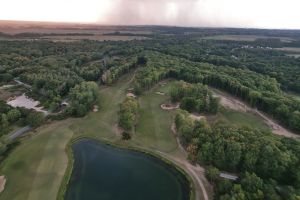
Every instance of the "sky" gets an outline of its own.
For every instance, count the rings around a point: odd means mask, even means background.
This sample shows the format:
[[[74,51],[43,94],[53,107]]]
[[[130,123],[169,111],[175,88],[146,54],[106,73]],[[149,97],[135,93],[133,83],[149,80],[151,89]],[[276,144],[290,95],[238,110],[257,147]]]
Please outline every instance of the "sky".
[[[166,25],[204,27],[242,27],[265,28],[277,28],[300,29],[300,0],[0,0],[0,20],[48,21],[61,22],[97,23],[107,25]]]

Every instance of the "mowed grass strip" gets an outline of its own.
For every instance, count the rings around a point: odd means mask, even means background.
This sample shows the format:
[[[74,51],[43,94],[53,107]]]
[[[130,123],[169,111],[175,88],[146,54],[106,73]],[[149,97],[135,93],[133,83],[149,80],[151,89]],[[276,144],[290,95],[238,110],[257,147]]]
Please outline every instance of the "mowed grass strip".
[[[71,119],[67,121],[61,122],[49,125],[46,127],[41,127],[39,134],[34,136],[30,139],[25,141],[11,153],[5,161],[1,165],[1,173],[5,175],[7,179],[7,183],[3,192],[0,196],[0,200],[38,200],[42,199],[46,200],[55,199],[63,176],[68,163],[68,159],[65,153],[65,146],[74,133],[67,127],[71,123]]]
[[[68,160],[65,150],[66,145],[71,138],[82,135],[89,136],[94,136],[109,139],[113,141],[116,137],[112,127],[118,120],[117,114],[119,107],[119,103],[126,97],[126,88],[129,84],[132,73],[121,78],[117,83],[110,87],[100,87],[99,91],[100,97],[99,104],[100,108],[99,112],[94,113],[90,113],[87,117],[78,119],[70,119],[53,123],[39,128],[32,138],[24,140],[21,145],[16,148],[0,166],[1,174],[5,175],[7,179],[7,183],[4,191],[0,196],[0,200],[53,200],[55,199],[67,166]]]
[[[166,111],[161,109],[160,106],[161,104],[166,102],[169,98],[168,92],[173,82],[169,82],[163,86],[157,85],[149,91],[144,93],[139,99],[140,107],[139,120],[133,140],[137,143],[148,148],[166,152],[170,153],[178,150],[178,148],[176,140],[172,134],[171,130],[171,126],[173,122],[174,117],[174,113],[171,111]],[[165,93],[165,95],[155,94],[159,91]]]

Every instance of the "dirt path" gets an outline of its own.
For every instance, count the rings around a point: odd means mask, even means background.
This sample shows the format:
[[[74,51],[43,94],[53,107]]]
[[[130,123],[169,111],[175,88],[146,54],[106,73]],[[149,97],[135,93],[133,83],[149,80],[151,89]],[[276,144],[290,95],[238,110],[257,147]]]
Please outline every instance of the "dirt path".
[[[194,166],[194,165],[191,164],[184,158],[175,157],[173,156],[160,151],[157,151],[158,153],[169,160],[173,161],[175,163],[179,166],[183,168],[189,174],[193,180],[195,184],[195,190],[196,200],[200,200],[205,199],[203,200],[208,200],[210,199],[207,192],[203,182],[202,179],[206,177],[204,175],[205,169],[198,165],[198,164]]]
[[[283,136],[291,138],[300,138],[300,136],[296,134],[291,132],[280,125],[275,121],[266,115],[256,109],[252,108],[246,104],[234,97],[228,94],[215,89],[211,88],[215,97],[219,97],[220,99],[220,103],[225,107],[233,110],[245,112],[251,112],[257,115],[263,119],[265,123],[269,126],[274,134]]]
[[[177,134],[176,127],[175,123],[173,123],[171,127],[172,133],[173,133],[176,140],[181,151],[184,156],[185,157],[175,157],[171,155],[161,152],[158,153],[162,154],[167,157],[167,158],[172,160],[180,166],[187,170],[187,171],[189,174],[193,179],[197,185],[196,186],[196,200],[201,199],[200,196],[202,196],[204,200],[209,200],[209,197],[203,182],[202,180],[205,179],[204,172],[205,174],[205,169],[199,165],[198,164],[194,165],[193,165],[186,159],[187,155],[187,153],[181,144],[179,138]],[[202,195],[200,193],[201,191]]]

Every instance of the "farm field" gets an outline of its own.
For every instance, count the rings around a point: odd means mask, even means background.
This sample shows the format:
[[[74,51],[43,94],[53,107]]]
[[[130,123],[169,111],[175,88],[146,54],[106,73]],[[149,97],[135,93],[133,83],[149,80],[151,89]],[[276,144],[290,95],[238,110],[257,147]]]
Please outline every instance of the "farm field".
[[[270,38],[266,36],[252,35],[215,35],[217,36],[212,36],[204,37],[204,39],[220,40],[237,41],[245,41],[252,42],[256,40],[257,39],[265,39]],[[281,40],[283,42],[292,42],[294,39],[286,37],[271,37],[273,38],[277,38]]]

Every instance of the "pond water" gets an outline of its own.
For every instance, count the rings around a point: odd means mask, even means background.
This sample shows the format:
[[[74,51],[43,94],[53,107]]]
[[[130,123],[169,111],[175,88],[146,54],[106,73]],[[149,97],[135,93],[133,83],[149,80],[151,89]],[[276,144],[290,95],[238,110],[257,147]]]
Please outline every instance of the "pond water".
[[[108,145],[103,144],[93,140],[84,139],[75,143],[72,147],[74,155],[74,167],[65,197],[66,200],[188,200],[190,196],[190,190],[189,183],[185,176],[173,167],[158,159],[139,152],[116,148]]]
[[[43,111],[43,107],[39,107],[37,106],[41,103],[38,101],[36,101],[27,97],[25,94],[25,93],[20,96],[19,96],[14,99],[7,102],[7,104],[11,105],[13,107],[24,107],[28,109],[33,109],[39,112],[44,112],[42,113],[48,114],[48,112],[44,110]]]

